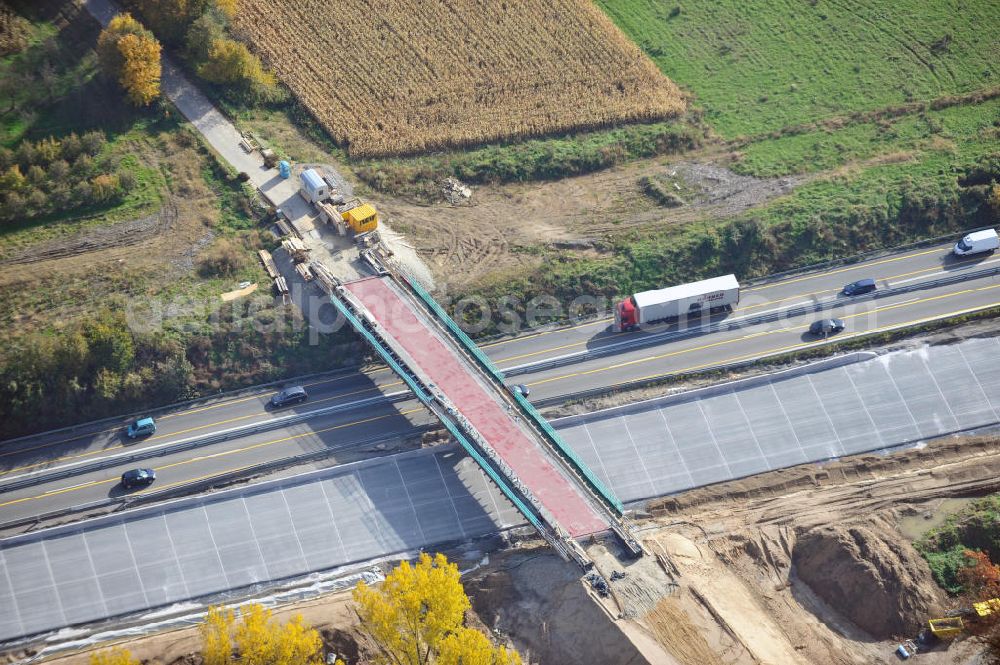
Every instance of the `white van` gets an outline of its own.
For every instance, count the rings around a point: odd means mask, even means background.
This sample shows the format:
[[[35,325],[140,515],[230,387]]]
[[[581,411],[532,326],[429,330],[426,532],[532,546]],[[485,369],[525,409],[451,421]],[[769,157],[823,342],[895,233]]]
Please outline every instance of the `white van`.
[[[1000,246],[1000,239],[995,229],[988,229],[968,234],[954,246],[954,255],[962,256],[997,250]]]

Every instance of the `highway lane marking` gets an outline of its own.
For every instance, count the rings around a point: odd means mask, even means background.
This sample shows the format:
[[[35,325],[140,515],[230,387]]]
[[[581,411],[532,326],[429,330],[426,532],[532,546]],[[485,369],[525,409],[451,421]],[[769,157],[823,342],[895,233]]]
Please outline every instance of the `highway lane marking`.
[[[917,253],[885,259],[878,261],[869,263],[865,262],[857,264],[853,264],[837,270],[815,273],[795,279],[783,280],[774,283],[746,289],[745,291],[749,292],[763,290],[779,286],[805,281],[819,277],[838,274],[871,266],[875,266],[921,256],[942,251],[941,247],[932,249]]]
[[[249,451],[299,438],[345,428],[397,416],[404,416],[413,413],[423,411],[423,407],[418,407],[407,410],[375,416],[321,429],[250,445],[242,448],[224,451],[210,455],[201,455],[158,467],[158,471],[194,463],[208,459],[212,459]],[[71,486],[49,490],[39,495],[11,500],[0,504],[0,508],[7,506],[48,497],[99,485],[120,482],[120,477],[86,482]],[[197,480],[232,471],[223,471],[194,479]],[[156,489],[162,489],[173,485],[160,485]],[[235,469],[249,468],[246,466]],[[186,480],[181,483],[193,482]]]
[[[993,303],[881,327],[834,339],[829,338],[810,342],[804,342],[755,353],[732,357],[723,361],[715,361],[673,371],[677,374],[718,365],[756,357],[761,358],[794,349],[821,345],[892,329],[897,329],[949,317],[977,311],[991,307],[1000,306],[1000,302]],[[348,427],[387,418],[398,414],[386,414],[305,433],[299,434],[224,452],[209,456],[215,458],[255,449],[306,436]],[[620,367],[729,343],[743,341],[747,337],[715,343],[701,347],[637,360],[606,367],[594,369],[530,383],[527,385],[538,385],[552,381],[603,371]],[[94,481],[48,491],[41,495],[27,497],[0,503],[1,507],[38,499],[97,485],[119,482],[118,477],[104,480]],[[978,291],[983,291],[1000,288],[999,284],[990,286],[977,288],[931,298],[938,299]],[[163,469],[177,467],[205,459],[205,455],[159,467]],[[402,411],[397,415],[406,415],[422,410],[422,406],[416,408]],[[633,379],[637,381],[661,377],[665,374],[658,374]],[[880,310],[872,310],[850,316],[861,316]],[[195,479],[196,480],[220,474],[211,474]],[[924,302],[930,299],[921,299],[913,302]],[[160,489],[174,485],[161,486]],[[249,468],[245,466],[235,469]],[[193,481],[187,479],[184,483]],[[899,304],[891,307],[903,306]]]
[[[873,263],[861,263],[830,272],[818,273],[792,280],[782,280],[772,284],[744,289],[745,293],[870,266],[874,266],[929,254],[941,249],[937,248],[903,256],[884,259]],[[574,326],[546,331],[480,345],[480,349],[524,341],[558,332],[566,332],[604,324],[613,321],[612,316]],[[190,415],[268,397],[275,393],[263,393],[185,411],[157,416],[162,420]],[[0,453],[0,458],[56,446],[85,438],[119,431],[121,427],[116,427],[27,448]],[[810,293],[790,296],[777,300],[736,308],[737,313],[797,298],[806,298],[839,290],[828,289]],[[586,342],[578,342],[501,359],[493,362],[506,362],[578,346]],[[876,278],[887,281],[938,270],[937,266],[892,276]],[[351,378],[356,375],[350,374],[305,384],[306,388],[333,383]],[[76,458],[71,456],[0,472],[0,476],[53,462]],[[367,376],[388,372],[389,368],[384,367],[360,373]],[[201,428],[212,427],[237,420],[233,419],[201,426]],[[974,258],[958,262],[953,265],[971,264],[980,260]],[[94,451],[79,456],[93,455],[103,451]],[[997,258],[982,262],[984,264],[1000,260]],[[402,385],[399,381],[384,387]],[[193,431],[199,428],[191,428],[178,433]],[[253,417],[256,413],[241,418]]]
[[[578,342],[573,342],[537,351],[533,351],[514,356],[509,356],[505,358],[497,358],[492,361],[499,364],[545,354],[587,344],[590,340],[583,340]],[[797,298],[809,298],[827,293],[836,293],[842,289],[826,289],[822,291],[814,291],[810,293],[803,293],[761,303],[738,308],[734,310],[733,314],[744,312],[761,307],[773,305]],[[909,277],[933,271],[939,268],[925,268],[879,278],[878,279],[885,282],[894,282],[901,277]],[[812,304],[811,300],[802,300],[804,301],[778,307],[755,314],[759,316],[801,305]],[[623,341],[642,333],[640,332],[619,334],[612,337]],[[986,261],[981,261],[981,266],[995,261],[1000,261],[1000,257]],[[964,263],[972,263],[979,260],[956,262],[955,266]],[[507,341],[519,341],[532,338],[530,336]],[[562,331],[574,330],[576,328],[561,328]],[[897,283],[904,283],[917,278],[911,278]],[[939,271],[933,275],[946,273],[948,271]],[[554,330],[543,333],[537,335],[547,335]],[[484,344],[483,348],[497,344]],[[850,303],[850,300],[845,300],[844,304]],[[612,319],[604,319],[605,322]],[[741,320],[737,318],[732,321]]]
[[[743,289],[744,293],[758,291],[826,276],[838,274],[852,270],[894,262],[942,251],[941,247],[898,257],[888,258],[875,262],[854,264],[837,270],[815,273],[794,279],[782,280],[770,284]],[[581,324],[509,339],[484,344],[479,348],[488,348],[528,340],[558,332],[566,332],[606,323],[613,320],[613,317],[607,317],[598,320]],[[828,289],[813,293],[791,296],[783,299],[737,309],[736,311],[742,311],[798,297],[807,297],[832,291],[836,291],[840,289]],[[888,280],[925,271],[938,269],[936,267],[894,277],[885,277],[876,279]]]
[[[750,354],[742,356],[737,356],[726,360],[721,363],[710,363],[689,367],[666,374],[655,374],[637,378],[629,381],[640,381],[678,374],[741,360],[751,359],[756,356],[762,359],[775,354],[802,347],[815,346],[844,340],[894,329],[903,328],[954,316],[975,312],[992,307],[1000,307],[1000,301],[993,303],[943,314],[886,326],[856,333],[836,338],[830,338],[813,342],[806,342],[795,345],[773,349],[757,354]]]
[[[159,420],[191,415],[215,409],[242,403],[253,400],[273,396],[274,392],[267,392],[232,400],[226,400],[216,404],[173,413],[165,414],[155,417]],[[0,453],[0,457],[15,455],[55,446],[98,435],[118,432],[122,430],[122,425],[110,429],[100,430],[57,441],[44,443],[39,445]],[[351,374],[303,385],[307,387],[318,386],[357,376],[354,374]],[[367,376],[385,371],[388,368],[382,368],[367,372],[360,372],[360,374]],[[14,470],[3,472],[8,474]]]
[[[536,386],[556,381],[597,373],[685,354],[721,346],[742,342],[750,338],[796,329],[801,326],[795,325],[744,336],[671,352],[580,371],[527,383],[528,386]],[[887,306],[841,317],[845,319],[869,315],[890,309],[952,297],[978,291],[1000,288],[1000,284],[990,286],[965,290]],[[783,350],[826,343],[834,340],[827,339],[810,342],[806,342],[776,350],[771,350],[742,357],[750,358],[756,355],[772,355]],[[703,367],[727,364],[736,360],[731,358],[723,361],[715,361],[698,367],[679,370],[672,373],[679,373]],[[837,339],[847,339],[863,334],[870,334],[880,329],[875,329],[852,335],[844,336]],[[931,320],[956,315],[955,313],[938,315],[925,320]],[[973,311],[983,308],[977,307],[967,311]],[[897,324],[892,327],[912,324]]]
[[[64,456],[14,468],[0,472],[0,477],[46,465],[94,456],[111,451],[130,447],[129,444],[119,443],[100,449],[77,454]],[[190,428],[167,434],[148,438],[143,443],[149,443],[155,441],[165,441],[177,436],[202,429],[215,427],[250,418],[257,417],[261,413],[252,413],[247,415]],[[379,390],[386,388],[402,385],[404,381],[400,380],[392,383],[354,391],[311,401],[308,404],[317,404],[350,396]],[[133,450],[142,450],[144,446],[136,445]]]
[[[585,328],[597,325],[605,324],[613,320],[613,317],[606,317],[593,321],[587,322],[572,326],[558,328],[551,330],[524,335],[505,340],[501,340],[480,345],[480,348],[489,348],[533,339],[558,332],[566,332]]]

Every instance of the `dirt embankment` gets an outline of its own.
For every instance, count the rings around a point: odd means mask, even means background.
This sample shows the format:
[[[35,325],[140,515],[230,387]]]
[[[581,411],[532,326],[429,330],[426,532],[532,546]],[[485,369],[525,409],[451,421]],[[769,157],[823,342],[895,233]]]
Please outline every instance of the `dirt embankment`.
[[[509,636],[525,658],[525,662],[548,664],[571,663],[614,663],[618,665],[646,665],[648,661],[599,603],[592,599],[587,589],[581,582],[579,568],[561,560],[546,547],[531,551],[503,553],[495,557],[490,566],[471,575],[464,583],[476,614],[489,629]]]
[[[832,525],[811,530],[801,535],[795,546],[792,559],[797,575],[819,597],[878,639],[915,635],[929,616],[937,616],[942,609],[943,593],[933,581],[929,568],[910,543],[898,536],[895,526],[884,518],[874,518],[855,525]]]
[[[886,456],[862,455],[821,466],[805,465],[704,488],[648,503],[647,507],[661,528],[649,536],[678,569],[680,586],[673,602],[723,663],[784,663],[860,665],[895,663],[894,649],[900,638],[913,638],[928,619],[953,604],[933,582],[928,568],[898,527],[904,515],[926,514],[944,498],[978,496],[1000,490],[1000,436],[948,438]],[[920,653],[920,662],[926,665],[969,663],[980,648],[975,642],[960,639]],[[693,648],[691,639],[671,649],[684,663],[695,662],[699,656],[679,657]],[[660,642],[669,648],[677,630]]]

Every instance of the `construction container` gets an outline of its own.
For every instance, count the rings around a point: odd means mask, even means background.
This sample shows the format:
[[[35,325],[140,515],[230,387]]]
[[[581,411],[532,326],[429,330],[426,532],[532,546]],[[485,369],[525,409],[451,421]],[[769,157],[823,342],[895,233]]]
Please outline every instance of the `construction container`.
[[[372,231],[376,229],[378,225],[378,217],[377,212],[371,204],[365,203],[341,212],[343,219],[349,228],[356,234],[364,233]]]
[[[300,174],[301,185],[300,190],[301,195],[308,201],[314,204],[319,203],[330,196],[330,188],[328,184],[316,170],[312,169],[307,169]]]

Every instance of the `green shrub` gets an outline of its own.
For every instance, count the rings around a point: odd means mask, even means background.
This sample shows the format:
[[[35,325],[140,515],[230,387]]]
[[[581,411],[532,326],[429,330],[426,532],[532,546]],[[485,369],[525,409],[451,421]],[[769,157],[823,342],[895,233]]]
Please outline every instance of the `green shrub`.
[[[927,561],[937,583],[952,595],[963,592],[957,578],[957,571],[968,563],[963,553],[966,549],[985,552],[992,561],[1000,560],[1000,494],[995,494],[973,502],[957,513],[948,517],[942,525],[931,530],[914,545]]]

